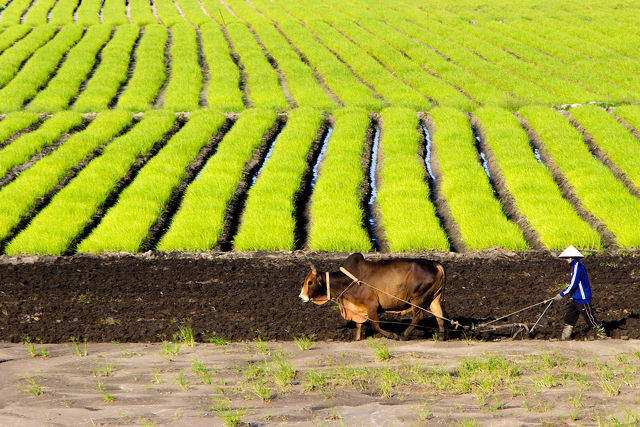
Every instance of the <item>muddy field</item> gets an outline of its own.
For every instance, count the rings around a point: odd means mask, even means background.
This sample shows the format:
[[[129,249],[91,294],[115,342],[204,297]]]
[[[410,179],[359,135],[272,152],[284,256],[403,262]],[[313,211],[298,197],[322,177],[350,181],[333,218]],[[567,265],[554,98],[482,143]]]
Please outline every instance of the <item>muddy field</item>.
[[[111,256],[31,257],[0,257],[0,341],[22,342],[25,336],[45,342],[68,342],[71,336],[95,342],[151,342],[171,338],[183,324],[192,328],[197,340],[206,342],[213,333],[232,340],[290,340],[302,334],[314,334],[317,340],[351,340],[355,332],[355,326],[342,320],[336,306],[305,304],[298,300],[301,281],[308,268],[307,259],[313,261],[320,270],[336,269],[347,254],[293,253],[232,253],[116,255]],[[539,251],[516,253],[496,250],[473,254],[451,254],[427,253],[415,256],[442,261],[446,269],[447,279],[444,305],[447,315],[467,325],[507,314],[556,294],[569,280],[569,266],[549,252]],[[586,257],[584,261],[592,282],[595,314],[614,338],[640,338],[640,252],[616,254],[600,252]],[[566,300],[552,305],[535,338],[559,337]],[[429,317],[415,334],[415,338],[432,338],[435,322]],[[539,307],[507,320],[533,323],[543,308]],[[580,320],[576,329],[578,339],[591,338],[593,334],[584,328],[584,321]],[[392,330],[402,329],[404,325],[388,324],[382,327]],[[409,323],[409,319],[387,316],[387,320]],[[450,338],[465,338],[459,331],[452,331]],[[366,336],[375,335],[373,328],[367,328]],[[367,259],[375,259],[384,255],[370,254]]]

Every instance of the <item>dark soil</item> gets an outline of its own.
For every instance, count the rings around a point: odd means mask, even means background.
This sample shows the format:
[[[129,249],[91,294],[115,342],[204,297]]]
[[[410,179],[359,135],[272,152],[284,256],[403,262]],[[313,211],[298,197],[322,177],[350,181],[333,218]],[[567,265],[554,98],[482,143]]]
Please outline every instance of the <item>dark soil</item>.
[[[308,260],[314,262],[320,270],[335,270],[347,255],[297,251],[277,253],[229,253],[115,255],[105,256],[74,255],[69,257],[0,256],[0,340],[18,342],[26,335],[48,342],[67,342],[71,336],[104,342],[156,341],[171,337],[181,325],[190,325],[200,341],[212,332],[234,340],[249,340],[255,338],[289,340],[301,334],[315,334],[317,340],[351,340],[355,332],[354,324],[343,321],[335,306],[306,304],[298,300],[301,282],[309,267]],[[569,279],[569,265],[544,250],[517,253],[495,250],[482,253],[461,254],[447,253],[422,253],[414,256],[442,261],[448,273],[444,307],[448,315],[465,325],[504,315],[555,295]],[[600,252],[583,259],[592,283],[594,312],[613,338],[640,338],[640,251],[620,254]],[[562,302],[553,304],[539,326],[536,338],[557,338],[562,328],[562,317],[569,301],[566,297]],[[503,321],[533,323],[544,307],[538,307]],[[434,320],[429,316],[414,337],[432,338]],[[577,339],[592,338],[581,318],[576,329]],[[385,329],[402,329],[405,325],[382,324]],[[387,320],[409,322],[396,315],[388,315]],[[370,253],[368,259],[396,256]],[[459,331],[450,332],[450,338],[464,338]],[[367,336],[374,333],[370,326],[366,331]]]

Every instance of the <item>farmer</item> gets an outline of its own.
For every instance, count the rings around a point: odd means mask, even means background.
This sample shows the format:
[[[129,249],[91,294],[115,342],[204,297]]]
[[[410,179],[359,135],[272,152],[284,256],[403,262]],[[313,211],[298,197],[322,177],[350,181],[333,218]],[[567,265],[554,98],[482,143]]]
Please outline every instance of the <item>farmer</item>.
[[[564,318],[565,325],[562,333],[561,340],[570,340],[573,329],[581,313],[588,325],[594,329],[598,338],[606,338],[606,334],[604,328],[598,324],[594,316],[590,305],[591,299],[591,290],[589,280],[584,266],[578,259],[584,257],[575,247],[571,245],[562,252],[559,257],[567,260],[571,267],[571,277],[569,285],[561,292],[552,299],[555,301],[561,301],[563,297],[570,294],[572,300]]]

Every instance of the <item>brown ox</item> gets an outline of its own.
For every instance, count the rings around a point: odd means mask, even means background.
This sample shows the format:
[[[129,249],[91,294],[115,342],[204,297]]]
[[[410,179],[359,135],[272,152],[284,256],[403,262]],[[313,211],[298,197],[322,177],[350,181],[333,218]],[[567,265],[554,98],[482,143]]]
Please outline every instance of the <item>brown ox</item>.
[[[439,326],[440,336],[444,338],[443,312],[441,302],[445,284],[445,273],[443,265],[434,261],[397,259],[374,261],[366,261],[361,253],[350,254],[343,267],[366,285],[356,283],[341,271],[320,273],[312,264],[311,271],[306,275],[299,297],[305,302],[311,301],[320,305],[331,299],[338,303],[342,316],[347,320],[353,320],[356,324],[356,340],[361,339],[361,329],[364,322],[371,320],[375,329],[386,337],[397,339],[402,338],[406,339],[423,317],[425,312],[402,301],[407,301],[417,306],[429,309],[436,317]],[[412,321],[401,337],[396,334],[385,331],[379,325],[378,314],[384,312],[407,312],[413,310]]]

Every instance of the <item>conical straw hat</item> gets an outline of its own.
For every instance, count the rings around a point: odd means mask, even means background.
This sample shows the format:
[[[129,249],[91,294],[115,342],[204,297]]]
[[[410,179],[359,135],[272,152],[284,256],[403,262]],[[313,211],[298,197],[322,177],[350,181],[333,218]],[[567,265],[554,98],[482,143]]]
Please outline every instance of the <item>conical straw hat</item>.
[[[581,258],[584,256],[572,245],[571,245],[565,249],[559,256],[559,258]]]

